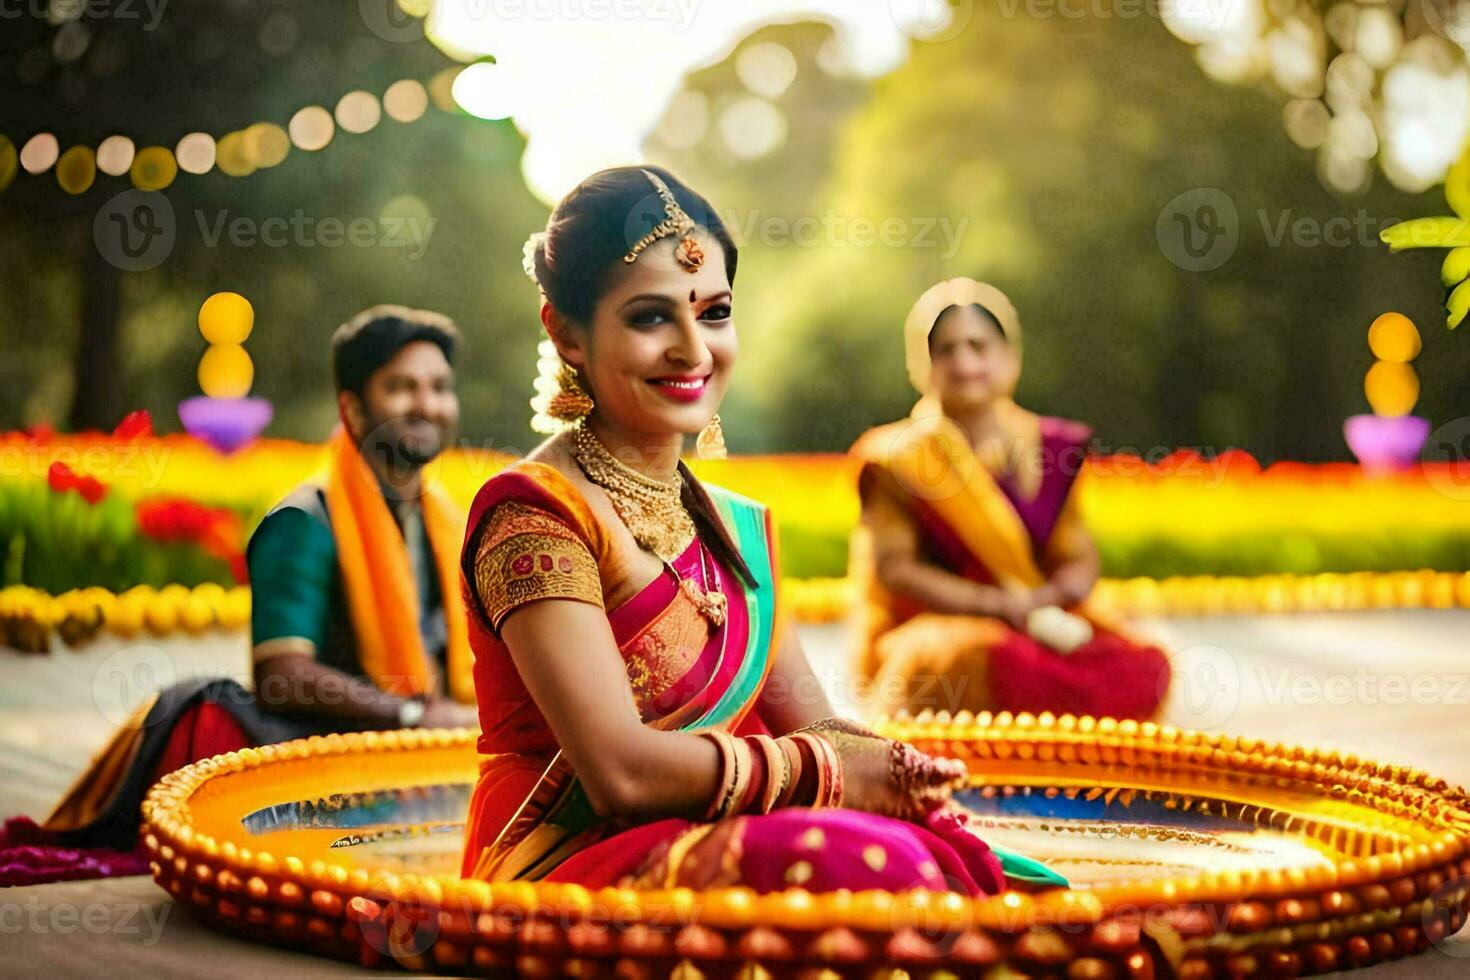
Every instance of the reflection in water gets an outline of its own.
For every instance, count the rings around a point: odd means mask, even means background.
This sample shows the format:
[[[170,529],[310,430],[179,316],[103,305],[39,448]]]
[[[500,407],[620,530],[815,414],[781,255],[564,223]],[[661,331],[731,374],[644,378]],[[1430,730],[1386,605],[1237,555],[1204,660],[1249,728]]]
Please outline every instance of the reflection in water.
[[[985,841],[1041,861],[1069,879],[1075,889],[1133,880],[1235,870],[1329,866],[1333,852],[1314,838],[1303,820],[1292,834],[1262,826],[1263,808],[1220,800],[1165,793],[1149,793],[1120,787],[1062,791],[1051,788],[993,786],[958,794],[959,801],[974,814],[973,828]]]
[[[353,864],[380,870],[426,874],[457,874],[463,845],[464,820],[473,784],[464,781],[331,795],[315,799],[285,802],[258,809],[242,818],[241,823],[248,833],[258,836],[287,831],[353,829],[351,833],[324,839],[323,846],[332,850],[352,849]]]
[[[250,834],[262,834],[284,829],[366,827],[443,822],[462,822],[467,811],[472,785],[456,782],[330,795],[322,798],[274,804],[246,815],[240,822]]]

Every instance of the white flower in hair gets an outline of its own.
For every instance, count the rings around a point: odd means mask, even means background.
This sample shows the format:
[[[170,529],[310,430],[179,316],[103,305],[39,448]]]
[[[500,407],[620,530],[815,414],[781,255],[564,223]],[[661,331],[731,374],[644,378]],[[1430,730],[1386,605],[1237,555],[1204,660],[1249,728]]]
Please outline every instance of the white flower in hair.
[[[531,234],[523,245],[522,258],[522,267],[528,278],[535,284],[540,285],[536,272],[535,261],[535,250],[546,240],[546,234],[543,230]]]

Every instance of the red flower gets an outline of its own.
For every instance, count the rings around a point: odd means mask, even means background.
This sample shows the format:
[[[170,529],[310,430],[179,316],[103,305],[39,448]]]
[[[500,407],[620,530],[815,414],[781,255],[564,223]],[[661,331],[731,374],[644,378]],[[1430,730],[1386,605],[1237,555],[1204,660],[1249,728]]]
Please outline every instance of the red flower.
[[[155,498],[138,502],[135,506],[135,517],[139,530],[144,536],[160,542],[195,542],[208,553],[229,563],[233,577],[243,585],[248,579],[242,545],[242,530],[238,516],[227,508],[209,508],[191,500],[180,498]]]
[[[54,461],[48,469],[47,479],[49,488],[58,494],[74,490],[90,504],[95,505],[107,495],[108,487],[95,477],[78,475],[66,462]]]
[[[131,440],[142,437],[149,437],[153,435],[151,415],[147,410],[137,410],[127,414],[117,425],[113,432],[113,437],[120,440]]]
[[[77,479],[76,490],[88,504],[95,505],[107,495],[108,487],[93,476],[83,476]]]
[[[75,486],[78,477],[68,464],[55,460],[48,469],[48,485],[53,492],[63,493]]]
[[[175,498],[158,498],[138,502],[135,508],[135,514],[139,529],[147,537],[163,542],[178,541],[198,541],[203,537],[215,520],[213,511],[193,501]]]

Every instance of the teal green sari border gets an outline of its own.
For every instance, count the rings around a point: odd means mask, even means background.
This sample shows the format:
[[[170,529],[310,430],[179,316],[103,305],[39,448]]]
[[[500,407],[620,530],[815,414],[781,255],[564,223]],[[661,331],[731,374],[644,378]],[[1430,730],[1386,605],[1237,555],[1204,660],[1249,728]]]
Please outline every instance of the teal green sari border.
[[[767,663],[772,654],[776,596],[773,571],[775,558],[767,526],[767,507],[718,486],[705,485],[706,490],[730,532],[738,551],[755,579],[756,588],[742,587],[750,624],[746,646],[739,671],[718,703],[689,727],[700,728],[723,724],[735,717],[752,700],[765,676]]]

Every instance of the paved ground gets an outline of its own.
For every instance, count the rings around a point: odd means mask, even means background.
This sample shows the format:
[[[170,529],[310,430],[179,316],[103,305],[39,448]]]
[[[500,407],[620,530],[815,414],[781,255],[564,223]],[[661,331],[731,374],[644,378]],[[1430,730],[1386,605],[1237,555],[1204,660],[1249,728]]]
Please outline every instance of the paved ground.
[[[1341,748],[1369,757],[1415,765],[1470,785],[1470,611],[1397,611],[1155,621],[1138,624],[1174,652],[1176,683],[1165,709],[1166,720],[1184,726]],[[45,813],[146,689],[199,673],[242,675],[247,670],[245,636],[215,634],[158,641],[101,640],[83,649],[33,657],[0,649],[0,816]],[[101,886],[91,883],[0,892],[0,963],[28,962],[27,972],[78,974],[109,968],[156,975],[185,962],[228,962],[233,973],[246,963],[294,974],[323,965],[220,940],[173,910],[145,878]],[[837,627],[804,628],[803,638],[816,670],[840,706],[858,712],[843,678],[843,642]],[[1378,977],[1463,976],[1469,960],[1435,953],[1373,971]],[[75,916],[94,906],[101,929],[91,931]]]

